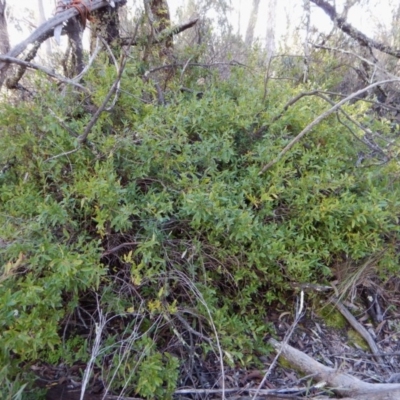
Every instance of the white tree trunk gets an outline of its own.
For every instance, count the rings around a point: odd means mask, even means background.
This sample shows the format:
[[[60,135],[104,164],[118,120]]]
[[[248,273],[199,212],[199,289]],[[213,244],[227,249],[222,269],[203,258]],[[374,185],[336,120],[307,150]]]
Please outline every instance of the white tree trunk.
[[[45,14],[43,0],[38,0],[38,24],[39,26],[43,24],[46,20],[46,16]],[[45,44],[45,50],[47,58],[48,59],[50,58],[51,54],[51,43],[48,39]]]
[[[308,80],[309,74],[309,59],[310,55],[309,46],[310,22],[310,0],[303,0],[304,2],[304,30],[305,28],[304,43],[303,45],[304,47],[303,72],[303,81],[305,84]]]
[[[6,0],[0,0],[0,54],[5,54],[9,51],[10,47],[9,37],[8,30],[7,22],[5,12],[6,14]]]
[[[251,46],[254,38],[254,34],[255,28],[257,21],[260,0],[253,0],[253,4],[251,13],[246,32],[245,41],[245,42],[247,46]]]
[[[267,27],[266,34],[266,43],[267,61],[268,63],[274,54],[276,49],[276,45],[275,41],[276,35],[277,0],[269,0],[268,3],[267,16],[266,23]]]

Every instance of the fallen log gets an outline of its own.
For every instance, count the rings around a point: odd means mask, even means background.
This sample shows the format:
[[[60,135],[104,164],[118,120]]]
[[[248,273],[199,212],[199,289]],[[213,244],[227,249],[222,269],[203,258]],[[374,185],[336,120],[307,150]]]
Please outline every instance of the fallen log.
[[[400,384],[394,383],[376,383],[374,384],[365,382],[348,374],[340,372],[332,368],[326,366],[318,362],[309,356],[287,344],[283,344],[272,338],[268,341],[279,354],[289,362],[293,367],[302,371],[307,375],[312,375],[316,381],[323,383],[338,395],[343,397],[348,400],[400,400]]]

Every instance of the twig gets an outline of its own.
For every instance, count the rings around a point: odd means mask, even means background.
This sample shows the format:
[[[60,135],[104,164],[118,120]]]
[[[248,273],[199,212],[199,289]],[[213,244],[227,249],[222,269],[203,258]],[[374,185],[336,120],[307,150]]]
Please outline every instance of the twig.
[[[362,400],[398,400],[400,397],[400,384],[392,383],[373,383],[365,382],[353,376],[322,364],[301,351],[298,350],[287,344],[282,344],[272,338],[267,341],[272,345],[276,351],[280,351],[283,357],[294,367],[301,370],[305,374],[313,374],[314,378],[322,385],[330,387],[336,393],[347,398]]]
[[[10,64],[11,63],[15,64],[32,69],[40,71],[60,81],[77,87],[85,92],[89,93],[89,90],[83,86],[73,80],[69,79],[57,74],[49,69],[45,67],[26,61],[16,58],[5,55],[0,55],[0,61]]]
[[[101,256],[102,257],[106,256],[107,255],[115,253],[119,250],[125,247],[131,246],[138,245],[141,243],[139,242],[125,242],[127,243],[123,243],[102,253]]]
[[[277,353],[275,357],[264,376],[255,393],[252,400],[255,400],[257,395],[259,394],[269,375],[272,371],[275,365],[283,350],[288,343],[298,323],[303,316],[304,298],[304,293],[305,292],[301,291],[300,296],[300,300],[296,312],[296,316],[293,322],[282,343],[282,347]]]
[[[48,108],[49,111],[52,116],[57,119],[58,122],[60,126],[68,132],[71,136],[78,137],[78,134],[69,127],[51,108]]]
[[[284,155],[298,142],[310,131],[323,120],[340,108],[344,104],[350,100],[371,89],[372,88],[383,84],[395,82],[399,82],[400,78],[392,79],[376,82],[358,91],[353,93],[334,105],[334,106],[319,116],[302,130],[278,155],[278,156],[268,163],[269,164],[264,165],[259,174],[260,175],[265,172],[278,162],[279,162]]]
[[[357,41],[358,41],[361,46],[371,47],[376,49],[380,51],[393,56],[400,59],[400,50],[376,41],[368,37],[363,33],[355,28],[350,24],[346,20],[346,19],[339,16],[334,6],[333,6],[324,0],[310,0],[315,4],[322,9],[339,28],[344,32]]]
[[[279,395],[284,396],[284,395],[293,396],[293,394],[303,393],[311,388],[285,388],[283,389],[262,389],[257,392],[259,394],[265,396],[275,395]],[[220,389],[200,389],[189,388],[185,389],[177,389],[174,393],[175,395],[180,394],[206,394],[204,395],[213,394],[222,394],[224,390]],[[224,393],[245,393],[254,394],[256,391],[256,389],[250,388],[227,388]]]
[[[182,87],[182,84],[183,76],[190,62],[190,60],[194,57],[190,57],[184,65],[184,66],[181,72],[180,79],[180,84]]]
[[[100,344],[101,346],[103,332],[107,322],[104,316],[98,300],[97,298],[97,308],[99,321],[95,325],[95,338],[93,346],[91,352],[90,359],[85,369],[84,374],[82,381],[80,400],[84,400],[86,388],[89,382],[90,376],[92,369],[100,350]]]
[[[80,149],[80,145],[77,146],[77,147],[72,150],[61,153],[57,155],[51,157],[45,160],[45,162],[47,162],[60,158],[64,156],[67,156],[76,152]]]
[[[110,47],[106,41],[102,38],[100,37],[101,41],[108,51],[112,59],[117,72],[117,77],[119,74],[119,68],[120,68],[116,59]],[[119,96],[120,82],[121,81],[119,78],[115,91],[115,95],[113,100],[110,106],[106,108],[105,107],[105,111],[111,111],[114,107],[117,101]]]
[[[180,25],[165,29],[158,34],[153,40],[152,38],[152,44],[157,44],[192,27],[198,22],[198,18],[195,19]],[[138,44],[138,41],[136,41],[136,37],[132,42],[132,38],[126,37],[128,38],[122,38],[119,40],[119,44],[123,46],[127,45],[127,44],[131,43],[132,47]]]
[[[236,61],[231,61],[233,62],[217,62],[209,64],[199,63],[177,63],[159,66],[154,68],[147,71],[146,72],[147,74],[154,73],[158,71],[163,69],[174,68],[183,66],[183,67],[187,68],[187,66],[195,66],[208,69],[212,67],[225,66],[240,66],[244,67],[249,68],[247,65],[240,63]]]
[[[379,354],[381,354],[375,342],[363,325],[359,323],[353,315],[347,309],[340,301],[339,299],[334,299],[334,305],[346,319],[349,323],[362,337],[366,341],[375,357],[376,361],[380,364],[381,367],[385,369],[386,372],[389,372],[386,366],[384,361]]]
[[[96,58],[100,50],[99,37],[97,37],[96,40],[96,46],[92,54],[91,55],[87,64],[81,72],[75,77],[73,79],[74,82],[79,82],[82,78],[88,71]]]
[[[86,142],[88,136],[91,130],[98,120],[102,112],[106,110],[106,107],[110,99],[119,86],[128,58],[128,54],[129,48],[123,55],[120,64],[118,68],[118,73],[116,78],[105,98],[102,104],[95,113],[89,122],[84,131],[82,135],[78,138],[78,142],[82,143]],[[134,36],[131,41],[133,41],[137,34],[138,30],[139,24],[137,24],[135,29]]]
[[[211,312],[202,294],[189,278],[181,271],[175,270],[173,273],[183,282],[188,286],[195,296],[202,304],[205,308],[207,312],[209,318],[209,322],[211,326],[214,333],[219,355],[219,360],[221,371],[221,387],[222,399],[224,400],[226,391],[225,382],[225,374],[223,356],[223,351],[221,347],[218,332],[215,325]]]
[[[41,43],[53,35],[54,28],[59,25],[79,14],[79,11],[73,7],[56,15],[52,18],[46,21],[41,25],[26,39],[11,49],[5,56],[8,57],[14,58],[21,54],[30,44],[39,42]],[[90,8],[91,11],[104,7],[108,4],[105,0],[90,0],[90,6],[89,4],[89,0],[82,0],[82,4]],[[9,63],[2,60],[0,60],[0,83],[0,87],[2,86],[6,77],[6,71],[8,68]],[[113,0],[116,2],[120,2],[125,0]]]

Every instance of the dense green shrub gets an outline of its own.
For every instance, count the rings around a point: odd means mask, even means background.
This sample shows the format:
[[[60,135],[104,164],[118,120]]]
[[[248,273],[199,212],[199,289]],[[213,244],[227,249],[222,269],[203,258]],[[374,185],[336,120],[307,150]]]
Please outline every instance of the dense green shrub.
[[[301,99],[277,119],[287,101],[306,88],[270,81],[264,102],[263,74],[232,67],[229,79],[221,80],[217,74],[207,76],[208,84],[202,97],[180,91],[173,80],[165,94],[167,102],[165,108],[140,99],[154,96],[154,86],[135,77],[135,65],[131,65],[123,78],[121,98],[112,112],[103,114],[85,145],[73,152],[78,139],[64,128],[54,115],[62,117],[71,130],[81,135],[89,119],[76,93],[62,96],[50,85],[40,99],[12,107],[4,103],[0,113],[0,165],[6,167],[0,177],[0,262],[2,266],[0,282],[0,365],[0,386],[4,387],[15,379],[19,366],[27,366],[39,359],[47,362],[89,360],[91,351],[113,388],[150,398],[171,396],[176,383],[180,362],[176,355],[189,350],[181,343],[193,341],[202,358],[213,351],[218,353],[214,341],[200,340],[201,334],[214,340],[217,333],[226,362],[251,363],[266,349],[262,339],[271,329],[266,319],[268,307],[275,301],[285,301],[284,292],[295,282],[320,282],[331,278],[331,265],[344,257],[357,261],[386,249],[385,257],[379,266],[381,274],[396,271],[399,201],[398,166],[395,161],[376,167],[355,166],[363,145],[333,116],[327,119],[266,173],[260,174],[261,167],[276,156],[289,141],[328,106],[322,98]],[[113,78],[112,70],[105,69],[103,74],[89,75],[87,84],[94,92],[93,99],[100,104]],[[82,317],[91,328],[72,328],[78,310],[86,310],[93,318]],[[100,351],[94,352],[95,326],[102,329]],[[363,112],[357,104],[347,108],[353,115]],[[192,336],[188,326],[200,334]]]

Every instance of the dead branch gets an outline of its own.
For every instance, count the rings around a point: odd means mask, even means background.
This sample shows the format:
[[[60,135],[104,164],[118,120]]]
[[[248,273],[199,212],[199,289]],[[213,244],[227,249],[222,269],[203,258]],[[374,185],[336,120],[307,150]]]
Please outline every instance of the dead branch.
[[[263,166],[259,174],[261,175],[278,162],[279,162],[284,155],[298,142],[309,132],[323,120],[336,111],[344,104],[349,101],[359,96],[363,93],[377,86],[382,85],[387,83],[398,82],[400,81],[400,78],[394,78],[392,79],[376,82],[358,91],[353,93],[334,105],[334,106],[319,116],[315,119],[302,130],[274,159],[267,164]]]
[[[326,386],[330,387],[336,393],[341,396],[346,396],[351,399],[362,400],[368,399],[369,400],[398,400],[400,397],[400,384],[390,383],[379,383],[373,384],[362,381],[348,374],[340,372],[332,368],[326,366],[318,362],[304,353],[287,344],[283,344],[272,338],[268,341],[288,362],[296,368],[301,370],[306,374],[312,374],[317,382],[324,382]]]
[[[400,59],[400,50],[392,48],[392,47],[376,41],[368,37],[360,31],[355,28],[347,22],[345,18],[339,16],[334,6],[333,6],[324,0],[311,0],[314,4],[321,8],[340,29],[358,42],[360,45],[371,48],[374,48],[380,51],[393,56]]]
[[[26,39],[11,49],[5,56],[15,58],[25,51],[28,46],[37,42],[42,43],[51,36],[53,36],[54,28],[60,25],[79,14],[79,11],[75,8],[71,8],[58,14],[48,20],[40,26]],[[82,0],[82,3],[89,7],[92,11],[108,5],[107,1],[101,0]],[[2,61],[4,62],[0,62],[0,73],[2,78],[0,81],[0,88],[3,84],[6,76],[6,71],[10,63]],[[114,0],[117,2],[124,1],[122,0]]]
[[[283,343],[286,344],[288,343],[293,333],[300,320],[303,316],[304,297],[304,293],[302,290],[300,294],[300,300],[296,312],[296,316],[290,328],[286,334]],[[280,356],[280,351],[278,351],[273,361],[270,365],[258,387],[253,396],[252,400],[256,400],[256,399],[267,379],[274,367]]]
[[[127,55],[124,55],[122,59],[118,68],[118,74],[101,105],[97,110],[89,122],[84,131],[83,134],[78,137],[78,144],[85,143],[89,134],[96,123],[100,117],[101,114],[107,109],[107,105],[109,101],[119,86],[122,75],[126,65],[127,59]]]
[[[167,28],[159,33],[152,41],[152,44],[157,44],[162,42],[163,41],[192,27],[198,22],[198,18],[196,18],[180,25],[175,26],[173,27]],[[123,46],[127,45],[132,39],[128,37],[127,37],[119,39],[119,44]],[[130,44],[134,46],[138,44],[138,41],[135,40]]]
[[[375,342],[363,325],[359,323],[356,319],[347,309],[340,301],[338,298],[333,301],[335,306],[346,319],[349,323],[362,337],[366,341],[374,355],[375,360],[384,368],[385,363],[381,356],[380,357],[380,352]]]
[[[84,91],[89,91],[85,87],[74,81],[57,74],[47,68],[30,62],[7,56],[0,55],[0,61],[3,61],[7,63],[12,63],[28,68],[40,71],[61,82],[73,85]]]
[[[6,72],[10,63],[15,63],[22,66],[21,72],[18,76],[16,82],[20,80],[27,67],[41,70],[45,73],[44,68],[36,68],[31,64],[25,63],[21,60],[17,61],[16,57],[22,53],[31,43],[35,43],[35,47],[39,48],[44,41],[53,36],[54,28],[57,26],[79,14],[79,11],[75,8],[70,8],[63,12],[58,14],[44,23],[38,28],[25,40],[13,48],[6,54],[0,58],[0,89],[6,78]],[[197,18],[183,24],[170,28],[168,28],[158,34],[153,43],[157,44],[163,41],[192,27],[197,23],[198,19]],[[90,7],[91,11],[95,10],[108,5],[107,1],[97,0],[91,0]],[[137,45],[138,41],[136,39],[128,38],[124,38],[119,41],[121,45],[125,46],[129,45],[132,46]],[[123,2],[126,0],[114,0],[117,2]],[[61,80],[58,76],[57,79]]]

